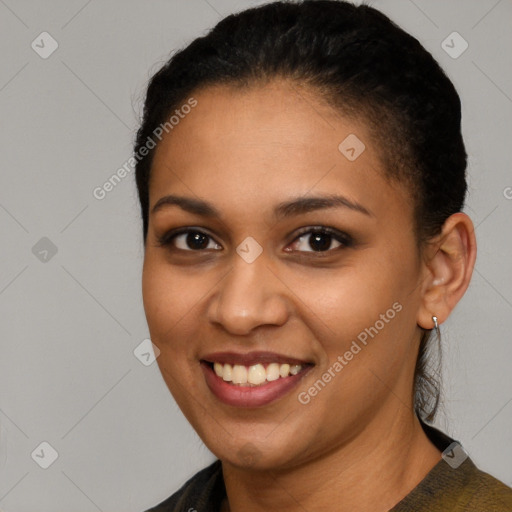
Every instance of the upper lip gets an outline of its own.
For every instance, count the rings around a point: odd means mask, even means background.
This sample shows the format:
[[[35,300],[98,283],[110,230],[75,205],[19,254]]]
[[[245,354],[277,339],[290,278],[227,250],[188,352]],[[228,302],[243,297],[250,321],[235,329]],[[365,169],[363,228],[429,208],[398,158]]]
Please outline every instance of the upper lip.
[[[275,363],[299,365],[313,364],[307,361],[302,360],[284,355],[266,351],[254,351],[246,353],[228,352],[218,352],[205,354],[201,359],[210,363],[217,362],[223,364],[234,364],[250,366],[260,363]]]

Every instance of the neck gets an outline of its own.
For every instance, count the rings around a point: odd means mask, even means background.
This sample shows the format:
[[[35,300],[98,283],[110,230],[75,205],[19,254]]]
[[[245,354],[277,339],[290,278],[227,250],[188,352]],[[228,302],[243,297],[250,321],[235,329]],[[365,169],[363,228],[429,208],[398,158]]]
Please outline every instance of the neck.
[[[291,512],[309,510],[332,510],[334,502],[339,512],[352,512],[372,510],[377,512],[390,510],[419,483],[441,458],[441,452],[433,445],[424,432],[415,414],[404,406],[397,415],[396,409],[387,416],[388,420],[383,423],[382,418],[369,424],[347,444],[306,464],[286,470],[248,471],[223,462],[223,474],[228,500],[223,505],[223,511],[238,512],[269,512],[286,510]]]

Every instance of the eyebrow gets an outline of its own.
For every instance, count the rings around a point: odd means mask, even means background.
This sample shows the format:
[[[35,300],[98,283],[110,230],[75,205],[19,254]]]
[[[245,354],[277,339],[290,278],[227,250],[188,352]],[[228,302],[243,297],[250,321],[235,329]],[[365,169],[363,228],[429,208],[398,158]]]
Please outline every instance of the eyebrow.
[[[340,195],[329,195],[325,196],[312,196],[295,198],[278,204],[274,209],[274,216],[277,218],[284,218],[302,214],[322,209],[342,207],[373,217],[374,215],[371,211],[359,203]],[[175,205],[190,213],[206,217],[215,218],[220,218],[221,214],[212,204],[202,200],[188,197],[172,195],[168,195],[159,199],[153,207],[150,213],[154,214],[163,208]]]

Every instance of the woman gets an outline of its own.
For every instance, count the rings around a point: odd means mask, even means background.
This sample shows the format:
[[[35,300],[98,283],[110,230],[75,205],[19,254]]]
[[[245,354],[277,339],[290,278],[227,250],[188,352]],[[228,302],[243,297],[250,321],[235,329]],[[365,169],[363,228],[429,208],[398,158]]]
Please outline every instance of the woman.
[[[428,373],[430,340],[467,290],[477,254],[473,223],[464,212],[466,153],[460,130],[460,100],[452,84],[422,45],[375,9],[339,1],[305,1],[301,3],[274,2],[224,19],[208,34],[174,55],[150,82],[135,149],[145,245],[143,296],[146,316],[163,378],[187,419],[218,460],[188,481],[179,491],[151,511],[271,511],[275,510],[412,511],[512,511],[512,490],[477,468],[458,443],[427,423],[434,419],[440,395],[434,372]]]

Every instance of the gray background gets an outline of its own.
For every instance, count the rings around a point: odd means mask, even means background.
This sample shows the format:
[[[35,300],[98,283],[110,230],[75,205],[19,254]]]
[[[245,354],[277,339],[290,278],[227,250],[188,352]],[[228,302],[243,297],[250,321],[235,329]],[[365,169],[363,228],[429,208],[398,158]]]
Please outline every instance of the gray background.
[[[228,13],[263,2],[243,0],[64,1],[0,0],[0,139],[1,155],[0,220],[1,252],[0,285],[0,509],[11,512],[141,511],[165,498],[213,458],[184,419],[163,382],[155,363],[145,367],[132,352],[148,335],[142,304],[140,282],[143,253],[139,209],[132,173],[101,201],[91,195],[129,158],[147,79],[165,60],[171,50],[198,36]],[[443,325],[445,406],[436,424],[458,439],[480,467],[512,486],[512,392],[510,368],[512,357],[512,251],[511,230],[512,186],[510,139],[512,131],[511,0],[395,0],[372,2],[419,39],[431,51],[452,78],[463,99],[463,129],[470,158],[468,212],[476,224],[479,253],[471,287],[448,321]],[[43,30],[49,32],[60,46],[51,56],[43,60],[30,46]],[[30,455],[45,440],[59,453],[49,469],[42,469]],[[440,45],[455,30],[470,44],[467,50],[455,60]],[[56,255],[38,253],[33,247],[45,236],[57,247]],[[41,241],[38,250],[48,249],[48,241]]]

